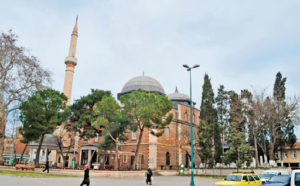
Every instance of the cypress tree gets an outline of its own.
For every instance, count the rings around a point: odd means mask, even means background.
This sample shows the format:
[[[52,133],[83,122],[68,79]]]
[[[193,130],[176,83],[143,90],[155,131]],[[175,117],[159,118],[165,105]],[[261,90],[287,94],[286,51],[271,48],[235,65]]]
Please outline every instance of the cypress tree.
[[[228,133],[229,123],[229,109],[228,111],[230,98],[230,97],[227,90],[226,92],[224,85],[220,85],[220,86],[218,89],[218,94],[215,100],[217,112],[218,123],[220,127],[220,131],[222,144],[222,155],[224,152],[224,141],[225,137]]]
[[[212,131],[212,135],[211,138],[213,139],[214,151],[215,151],[214,156],[215,162],[219,162],[221,161],[220,157],[222,153],[222,147],[221,142],[220,129],[219,125],[217,121],[217,112],[215,108],[214,107],[215,102],[214,98],[214,94],[210,80],[209,76],[205,73],[202,95],[202,100],[200,110],[200,118],[208,125],[210,129],[208,130]]]

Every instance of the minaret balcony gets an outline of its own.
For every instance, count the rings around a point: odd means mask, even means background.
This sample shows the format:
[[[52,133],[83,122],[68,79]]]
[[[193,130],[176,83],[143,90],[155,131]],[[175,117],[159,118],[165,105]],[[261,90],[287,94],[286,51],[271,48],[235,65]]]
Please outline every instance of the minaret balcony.
[[[71,57],[69,56],[65,58],[65,64],[67,64],[71,63],[75,65],[76,67],[77,63],[77,58],[75,57]]]

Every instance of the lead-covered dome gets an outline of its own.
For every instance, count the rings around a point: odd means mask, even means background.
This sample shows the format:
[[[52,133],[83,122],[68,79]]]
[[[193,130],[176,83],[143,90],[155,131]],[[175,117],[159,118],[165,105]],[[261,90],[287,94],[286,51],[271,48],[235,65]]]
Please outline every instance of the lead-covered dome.
[[[190,97],[188,95],[178,92],[178,90],[176,86],[175,92],[167,95],[168,99],[172,101],[173,103],[173,107],[176,108],[177,108],[177,104],[180,104],[178,103],[188,106],[190,105]]]
[[[176,88],[176,89],[174,93],[170,94],[167,95],[169,99],[169,100],[176,101],[185,101],[190,102],[190,97],[188,95],[181,93],[179,93],[177,87]]]
[[[126,83],[122,89],[121,93],[118,94],[118,98],[119,97],[123,95],[137,90],[140,89],[144,90],[148,92],[155,92],[161,94],[165,94],[165,92],[163,88],[159,82],[155,79],[151,77],[143,75],[144,76],[138,76],[131,79]]]

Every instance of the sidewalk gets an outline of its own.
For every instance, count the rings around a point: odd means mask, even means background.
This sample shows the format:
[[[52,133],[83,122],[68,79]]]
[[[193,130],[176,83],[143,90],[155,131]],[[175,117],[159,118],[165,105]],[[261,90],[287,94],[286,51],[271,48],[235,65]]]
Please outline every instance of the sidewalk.
[[[145,174],[146,170],[140,171],[115,171],[95,170],[90,170],[90,176],[93,177],[120,177],[118,178],[127,177],[145,177]],[[84,171],[83,170],[63,169],[54,169],[50,168],[50,173],[59,174],[63,174],[77,176],[82,176],[84,175]],[[154,176],[176,176],[178,175],[178,171],[174,170],[175,171],[169,171],[165,170],[167,171],[152,171],[154,172]],[[15,168],[11,166],[0,166],[0,169],[5,170],[15,170]],[[36,168],[34,172],[42,172],[43,168]]]

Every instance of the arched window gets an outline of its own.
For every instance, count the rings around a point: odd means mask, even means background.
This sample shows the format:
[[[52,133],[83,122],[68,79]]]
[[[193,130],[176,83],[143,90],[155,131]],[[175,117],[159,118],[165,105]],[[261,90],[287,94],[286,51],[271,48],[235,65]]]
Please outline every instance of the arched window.
[[[136,131],[132,131],[132,140],[136,140]]]
[[[185,121],[188,121],[188,115],[186,111],[185,114]]]
[[[175,119],[179,119],[179,114],[177,110],[176,112]]]
[[[168,151],[166,154],[166,165],[169,166],[170,164],[170,153]]]
[[[196,120],[195,119],[195,114],[193,114],[193,122],[194,124]]]
[[[166,137],[166,139],[169,140],[170,130],[168,127],[165,129]]]

